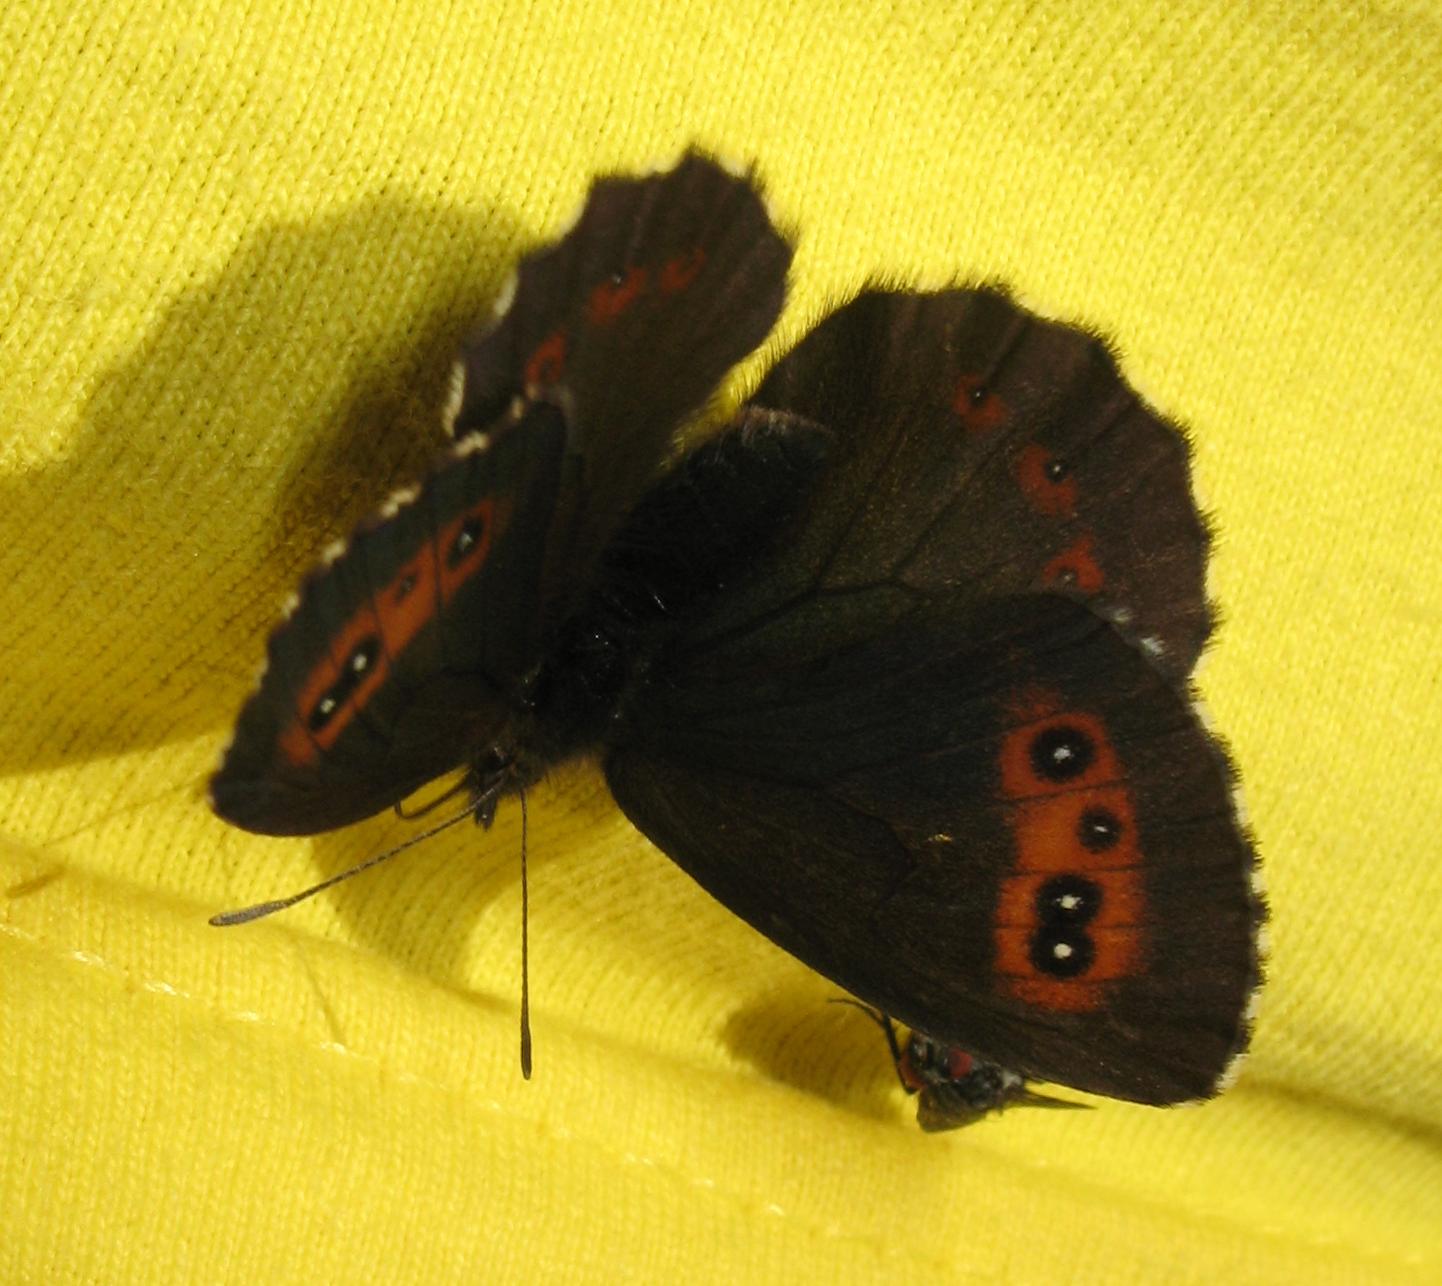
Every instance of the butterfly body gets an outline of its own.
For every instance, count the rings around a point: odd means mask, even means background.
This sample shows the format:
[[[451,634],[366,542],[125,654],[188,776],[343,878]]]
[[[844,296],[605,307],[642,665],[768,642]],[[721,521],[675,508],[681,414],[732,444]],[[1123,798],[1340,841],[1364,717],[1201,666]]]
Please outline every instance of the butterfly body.
[[[638,827],[721,901],[787,950],[941,1047],[962,1047],[1018,1079],[1046,1079],[1144,1103],[1169,1103],[1213,1093],[1246,1040],[1261,912],[1225,759],[1194,713],[1185,684],[1212,621],[1203,589],[1207,536],[1191,498],[1185,440],[1125,385],[1108,350],[1088,334],[1033,316],[996,289],[867,290],[834,311],[770,372],[751,400],[713,437],[666,468],[671,435],[776,321],[791,253],[751,183],[692,153],[666,175],[598,181],[574,230],[523,261],[511,306],[462,350],[454,448],[421,485],[389,506],[304,585],[297,610],[271,637],[269,672],[245,708],[211,794],[221,816],[260,833],[304,834],[359,820],[459,767],[483,815],[569,757],[598,756],[615,799]]]
[[[541,648],[542,660],[519,680],[505,702],[509,715],[502,731],[470,749],[467,771],[472,797],[512,794],[533,784],[566,760],[610,754],[633,740],[630,713],[652,684],[666,685],[668,658],[702,607],[755,569],[761,557],[797,516],[824,463],[829,434],[789,422],[780,429],[755,424],[727,433],[691,454],[646,495],[604,552],[592,593],[549,631]]]

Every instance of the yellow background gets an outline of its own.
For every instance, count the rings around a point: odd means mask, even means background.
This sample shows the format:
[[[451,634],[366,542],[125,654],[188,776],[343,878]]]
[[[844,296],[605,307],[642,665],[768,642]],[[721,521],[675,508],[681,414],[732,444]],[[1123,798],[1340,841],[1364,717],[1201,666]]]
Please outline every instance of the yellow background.
[[[1422,1280],[1442,1275],[1442,517],[1442,26],[1435,5],[936,3],[570,0],[561,4],[37,1],[4,5],[0,34],[0,1281],[543,1280]],[[711,902],[617,814],[592,768],[567,771],[533,797],[532,933],[537,1073],[528,1085],[517,1074],[518,818],[512,805],[488,836],[466,827],[273,922],[219,932],[212,911],[293,890],[408,833],[393,817],[312,841],[256,840],[213,820],[201,793],[282,600],[321,547],[420,469],[434,447],[447,350],[490,299],[518,253],[567,219],[595,171],[668,160],[690,139],[759,163],[778,212],[802,233],[784,339],[872,273],[935,285],[955,274],[1005,278],[1042,312],[1092,323],[1118,338],[1133,382],[1195,430],[1197,486],[1220,527],[1212,585],[1227,618],[1199,679],[1238,759],[1271,890],[1273,959],[1253,1056],[1236,1091],[1202,1110],[1015,1113],[947,1138],[918,1132],[873,1028],[821,982]]]

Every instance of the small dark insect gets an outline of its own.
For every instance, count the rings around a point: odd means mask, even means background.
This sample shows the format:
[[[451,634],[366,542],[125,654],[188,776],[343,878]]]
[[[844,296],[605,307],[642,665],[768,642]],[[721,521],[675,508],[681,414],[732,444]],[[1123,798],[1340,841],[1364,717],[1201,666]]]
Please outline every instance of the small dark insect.
[[[1035,1093],[1020,1075],[978,1058],[957,1047],[944,1045],[919,1032],[911,1031],[902,1043],[890,1018],[869,1006],[846,1000],[873,1019],[883,1031],[902,1089],[917,1098],[918,1122],[926,1132],[941,1132],[975,1123],[987,1115],[1016,1105],[1082,1110],[1088,1105]]]

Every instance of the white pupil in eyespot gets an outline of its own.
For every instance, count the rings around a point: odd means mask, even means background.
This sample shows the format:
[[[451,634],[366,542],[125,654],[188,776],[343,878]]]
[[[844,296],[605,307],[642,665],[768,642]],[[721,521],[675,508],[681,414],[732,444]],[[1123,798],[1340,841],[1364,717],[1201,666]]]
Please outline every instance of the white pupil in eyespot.
[[[1057,942],[1053,948],[1053,954],[1058,959],[1068,959],[1073,953],[1073,949],[1068,943],[1062,942]]]

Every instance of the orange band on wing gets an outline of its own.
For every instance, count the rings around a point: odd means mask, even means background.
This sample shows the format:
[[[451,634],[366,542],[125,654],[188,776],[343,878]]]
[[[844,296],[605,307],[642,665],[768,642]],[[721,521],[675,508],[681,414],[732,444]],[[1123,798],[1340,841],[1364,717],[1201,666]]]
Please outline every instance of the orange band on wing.
[[[1037,981],[1056,988],[1091,989],[1097,984],[1130,976],[1139,958],[1141,930],[1135,926],[1096,930],[1091,934],[1095,948],[1095,957],[1084,978],[1066,979],[1050,978],[1038,971],[1031,959],[1031,933],[1023,928],[1009,928],[997,933],[997,972],[1018,982]]]
[[[505,500],[486,495],[446,523],[433,541],[428,539],[373,598],[363,603],[330,639],[327,653],[316,663],[300,688],[295,715],[277,740],[281,755],[295,767],[307,767],[332,746],[390,674],[392,658],[400,655],[464,584],[485,564],[494,543],[509,522],[511,507]],[[342,557],[356,556],[349,549]]]
[[[1143,918],[1144,898],[1134,872],[1130,870],[1091,871],[1087,878],[1101,887],[1103,894],[1096,915],[1087,923],[1095,928],[1140,927]],[[1029,929],[1035,928],[1037,899],[1051,877],[1049,872],[1007,877],[1002,881],[995,924],[1000,929]]]
[[[1105,582],[1104,574],[1096,559],[1094,551],[1095,542],[1091,534],[1084,532],[1070,545],[1047,563],[1042,570],[1041,581],[1045,586],[1070,585],[1085,594],[1095,594],[1101,591]]]
[[[440,551],[440,576],[442,604],[448,603],[457,589],[485,563],[495,537],[498,517],[498,507],[495,497],[487,496],[472,505],[442,528],[435,547]],[[470,536],[470,543],[463,549],[458,547],[464,535]],[[509,506],[499,506],[501,516],[509,516]]]
[[[383,651],[363,681],[354,687],[345,706],[338,707],[333,717],[324,727],[313,730],[308,727],[309,714],[340,681],[346,659],[354,655],[365,639],[378,636],[376,615],[368,604],[356,613],[330,642],[331,652],[314,667],[300,691],[297,701],[297,714],[281,733],[278,743],[282,755],[292,766],[305,767],[314,762],[322,751],[330,748],[352,716],[352,709],[359,708],[382,681],[389,668],[387,657]]]
[[[1059,702],[1043,697],[1041,705],[1034,696],[1031,703],[1016,712],[1027,723],[1011,730],[1004,740],[1000,756],[1002,797],[1006,799],[1023,799],[1121,781],[1122,772],[1101,720],[1093,714],[1079,711],[1048,713],[1059,708]],[[1044,776],[1038,771],[1035,750],[1049,739],[1059,741],[1068,732],[1075,734],[1079,754],[1085,753],[1087,758],[1084,764],[1078,758],[1074,774],[1066,777]]]
[[[568,346],[567,337],[563,329],[550,334],[533,352],[526,363],[523,374],[525,386],[529,388],[553,384],[560,379],[564,369]]]
[[[998,755],[1001,800],[1013,839],[1014,869],[1000,881],[994,922],[995,966],[1003,990],[1016,1001],[1058,1012],[1088,1012],[1105,1004],[1108,984],[1134,975],[1143,967],[1146,901],[1135,809],[1122,766],[1103,719],[1091,711],[1065,708],[1058,694],[1034,689],[1022,694],[1009,711],[1013,724],[1004,735]]]
[[[1143,859],[1136,846],[1136,832],[1129,793],[1120,785],[1080,790],[1014,805],[1007,811],[1015,840],[1019,868],[1030,871],[1055,873],[1075,870],[1081,873],[1139,865]],[[1090,846],[1081,840],[1084,834],[1092,837]]]
[[[648,274],[646,268],[632,267],[618,280],[606,280],[594,287],[589,298],[587,308],[588,319],[592,324],[601,325],[614,321],[638,298],[645,286]]]
[[[1099,983],[1054,980],[1035,976],[1009,978],[1009,994],[1016,999],[1033,1006],[1055,1012],[1088,1012],[1100,1008],[1105,1000],[1105,987]]]

